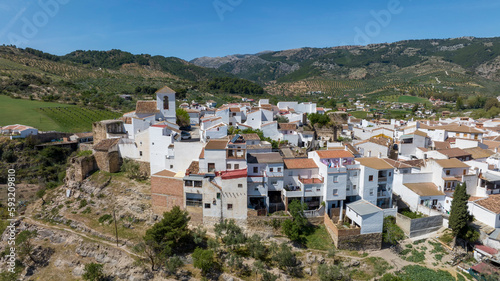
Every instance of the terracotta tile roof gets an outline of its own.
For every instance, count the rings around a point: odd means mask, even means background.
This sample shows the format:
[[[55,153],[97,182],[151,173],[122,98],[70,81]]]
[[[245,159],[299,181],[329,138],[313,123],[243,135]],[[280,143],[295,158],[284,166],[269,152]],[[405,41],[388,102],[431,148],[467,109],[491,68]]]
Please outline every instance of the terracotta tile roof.
[[[437,128],[442,129],[443,129],[447,131],[454,132],[467,133],[482,134],[483,132],[474,128],[463,125],[457,125],[453,124],[451,125],[440,126]]]
[[[428,152],[429,150],[427,148],[423,147],[418,147],[416,148],[424,152]]]
[[[414,160],[410,160],[400,161],[403,163],[417,168],[425,166],[425,161],[422,159],[418,159]]]
[[[470,166],[466,164],[455,158],[450,158],[452,159],[444,159],[432,160],[434,161],[439,165],[444,168],[469,168]]]
[[[408,164],[404,163],[400,161],[395,160],[388,158],[383,158],[383,160],[387,162],[387,163],[395,168],[411,168],[412,166]]]
[[[286,170],[287,169],[307,169],[318,168],[318,167],[314,161],[313,159],[308,158],[304,159],[297,158],[295,159],[285,159],[284,161]]]
[[[157,91],[156,93],[174,93],[176,92],[167,86],[166,86],[162,88]]]
[[[348,143],[346,143],[345,146],[347,150],[348,151],[352,153],[353,155],[356,154],[360,154],[360,153],[352,144]]]
[[[205,149],[206,150],[221,150],[225,149],[229,140],[225,139],[212,139],[206,144]]]
[[[484,144],[488,146],[488,150],[489,149],[495,150],[493,149],[498,148],[500,147],[500,141],[492,141],[484,140],[483,143]]]
[[[198,174],[199,172],[199,161],[192,161],[190,165],[186,171],[186,174]]]
[[[471,154],[467,152],[462,149],[458,148],[449,148],[451,149],[446,149],[438,150],[436,151],[450,158],[462,157],[471,156]]]
[[[160,112],[157,108],[157,104],[156,101],[137,101],[136,106],[136,114],[154,114]]]
[[[158,172],[152,175],[152,176],[169,177],[173,177],[177,174],[176,173],[171,171],[165,170]]]
[[[293,123],[279,123],[278,126],[279,130],[295,131],[297,128],[297,124]]]
[[[413,132],[414,135],[418,135],[423,137],[427,137],[428,135],[426,133],[419,130],[415,130],[417,131]]]
[[[483,149],[479,147],[476,147],[472,148],[467,148],[463,150],[471,154],[473,159],[487,158],[495,153],[490,150],[484,149]]]
[[[434,148],[435,146],[436,150],[447,149],[451,148],[450,144],[451,143],[447,142],[434,141]]]
[[[321,159],[340,158],[354,158],[354,156],[351,152],[344,150],[318,150],[316,152],[320,158]]]
[[[383,146],[387,147],[390,143],[388,139],[383,137],[373,137],[366,140],[362,141],[359,142],[354,144],[355,147],[359,145],[368,143],[372,143]]]
[[[438,188],[434,183],[430,182],[426,182],[422,183],[408,183],[404,184],[405,186],[417,194],[421,196],[439,196],[444,195],[446,194],[441,191],[440,192]]]
[[[273,152],[271,153],[263,153],[249,154],[247,155],[247,159],[248,163],[283,163],[283,160],[279,152]]]
[[[107,151],[119,143],[120,139],[118,138],[113,138],[111,139],[105,139],[100,141],[100,142],[93,146],[93,149],[97,151]]]
[[[378,170],[393,169],[393,166],[388,163],[382,159],[380,158],[371,157],[367,157],[365,158],[357,158],[356,161],[358,161],[361,165],[374,169]]]
[[[487,253],[491,255],[496,255],[498,252],[499,251],[495,249],[484,245],[475,245],[475,248]]]
[[[200,110],[196,109],[183,109],[188,113],[200,113]]]
[[[88,132],[84,133],[75,133],[75,135],[79,138],[84,138],[93,137],[93,133],[91,132]]]
[[[230,110],[230,112],[241,112],[240,108],[236,107],[231,107]]]
[[[203,159],[204,158],[205,148],[202,148],[201,152],[199,156],[199,159]]]
[[[500,214],[500,194],[495,194],[497,195],[490,195],[488,198],[481,200],[476,201],[475,203],[479,205],[496,214]]]

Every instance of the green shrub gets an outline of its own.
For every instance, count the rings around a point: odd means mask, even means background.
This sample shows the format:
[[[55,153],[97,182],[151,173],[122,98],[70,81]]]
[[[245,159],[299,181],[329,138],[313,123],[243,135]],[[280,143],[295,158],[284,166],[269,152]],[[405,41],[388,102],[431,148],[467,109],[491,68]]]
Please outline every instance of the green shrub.
[[[104,215],[103,215],[98,219],[99,223],[103,223],[108,220],[112,219],[112,216],[110,214],[106,214]]]
[[[84,200],[81,200],[78,208],[79,209],[86,207],[88,203],[86,199],[82,199]]]

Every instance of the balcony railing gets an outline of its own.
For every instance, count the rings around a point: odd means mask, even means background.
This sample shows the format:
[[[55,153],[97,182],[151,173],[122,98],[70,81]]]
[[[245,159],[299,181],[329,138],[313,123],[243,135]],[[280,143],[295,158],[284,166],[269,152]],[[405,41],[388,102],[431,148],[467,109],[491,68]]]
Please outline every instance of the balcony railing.
[[[194,200],[186,200],[186,206],[197,207],[202,207],[202,201]]]

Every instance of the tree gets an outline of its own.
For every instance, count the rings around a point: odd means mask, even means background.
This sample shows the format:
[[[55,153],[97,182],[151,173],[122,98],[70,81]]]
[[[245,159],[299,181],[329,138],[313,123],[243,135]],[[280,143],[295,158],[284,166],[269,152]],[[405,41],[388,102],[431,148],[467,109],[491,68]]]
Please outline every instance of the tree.
[[[304,215],[303,211],[306,209],[307,205],[304,203],[302,203],[298,200],[293,200],[288,206],[290,214],[292,215],[292,219],[288,219],[282,222],[282,227],[283,233],[290,239],[299,242],[303,239],[302,235],[306,229],[307,224],[307,220]]]
[[[320,278],[321,281],[336,281],[334,280],[345,281],[349,280],[351,279],[347,275],[342,272],[341,268],[337,265],[332,265],[322,264],[318,266],[318,274]]]
[[[468,209],[467,203],[470,196],[466,192],[466,184],[464,183],[458,185],[455,189],[451,206],[450,212],[449,225],[455,237],[465,238],[468,230],[468,223],[472,220],[472,216],[469,214]]]
[[[246,246],[251,257],[252,257],[259,260],[263,260],[266,256],[267,252],[267,250],[265,246],[262,242],[260,237],[256,234],[254,234],[254,235],[248,238],[247,241]]]
[[[19,252],[21,257],[23,258],[27,256],[35,263],[39,262],[34,258],[33,253],[34,248],[35,250],[35,245],[32,240],[37,236],[37,231],[35,230],[31,231],[27,230],[23,230],[25,231],[20,232],[17,237],[16,240],[16,245],[19,245]]]
[[[279,268],[294,275],[298,275],[299,271],[298,265],[298,261],[295,255],[292,251],[289,246],[284,243],[282,243],[279,247],[275,254],[273,258],[277,263]]]
[[[217,268],[217,263],[214,256],[214,252],[211,250],[205,250],[200,248],[196,248],[193,253],[192,255],[193,261],[193,266],[197,268],[201,269],[202,275],[205,276],[209,273],[213,271]]]
[[[176,274],[180,267],[184,264],[182,260],[178,256],[174,255],[167,260],[165,266],[166,271],[169,275],[173,275]]]
[[[395,221],[395,217],[391,216],[387,216],[389,217],[384,218],[383,225],[383,241],[390,244],[395,245],[400,241],[404,239],[405,238],[405,234],[404,233],[399,226],[396,225]]]
[[[458,97],[456,103],[456,110],[459,111],[463,109],[464,107],[464,103],[462,97]]]
[[[44,205],[46,203],[43,197],[44,197],[46,193],[46,189],[44,188],[39,189],[36,193],[36,196],[42,200],[42,205]]]
[[[133,160],[129,159],[124,159],[121,167],[121,171],[125,173],[126,176],[131,179],[138,180],[143,180],[147,179],[147,177],[146,173],[142,172],[140,168],[140,164],[137,162]]]
[[[135,251],[144,255],[151,266],[152,271],[156,270],[158,265],[165,264],[172,254],[186,250],[190,244],[192,237],[191,232],[188,227],[189,218],[187,211],[183,211],[176,205],[172,210],[163,214],[163,219],[147,230],[142,242],[134,247]]]
[[[105,276],[103,272],[103,264],[91,263],[90,264],[86,264],[84,268],[84,272],[82,276],[83,279],[89,281],[100,281],[105,279]]]
[[[278,115],[276,118],[276,121],[279,123],[288,123],[289,121],[289,119],[285,116]]]
[[[181,108],[177,108],[179,109],[176,109],[176,123],[181,127],[185,127],[190,125],[190,118],[188,113],[185,109]]]
[[[191,232],[188,227],[188,225],[190,218],[186,211],[181,210],[179,206],[175,206],[172,210],[163,214],[163,219],[152,227],[146,231],[145,240],[148,241],[154,241],[163,247],[174,252],[179,251],[189,244],[191,237]]]
[[[241,228],[235,224],[234,220],[229,220],[227,219],[222,222],[218,224],[215,224],[214,229],[217,237],[221,239],[224,244],[232,248],[241,244],[245,243],[246,237],[243,232]]]

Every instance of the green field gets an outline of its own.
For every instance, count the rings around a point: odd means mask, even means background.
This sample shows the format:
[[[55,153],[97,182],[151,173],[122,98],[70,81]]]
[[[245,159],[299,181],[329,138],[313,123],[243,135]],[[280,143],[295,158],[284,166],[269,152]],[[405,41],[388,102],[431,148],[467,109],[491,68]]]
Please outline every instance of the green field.
[[[404,96],[400,96],[399,95],[398,102],[405,103],[425,103],[429,102],[427,99],[414,96],[410,96],[402,95]]]
[[[0,96],[0,126],[19,124],[31,126],[43,131],[81,132],[90,131],[92,122],[108,119],[115,119],[122,114],[109,111],[89,109],[80,107],[73,105],[16,99],[5,96]]]

